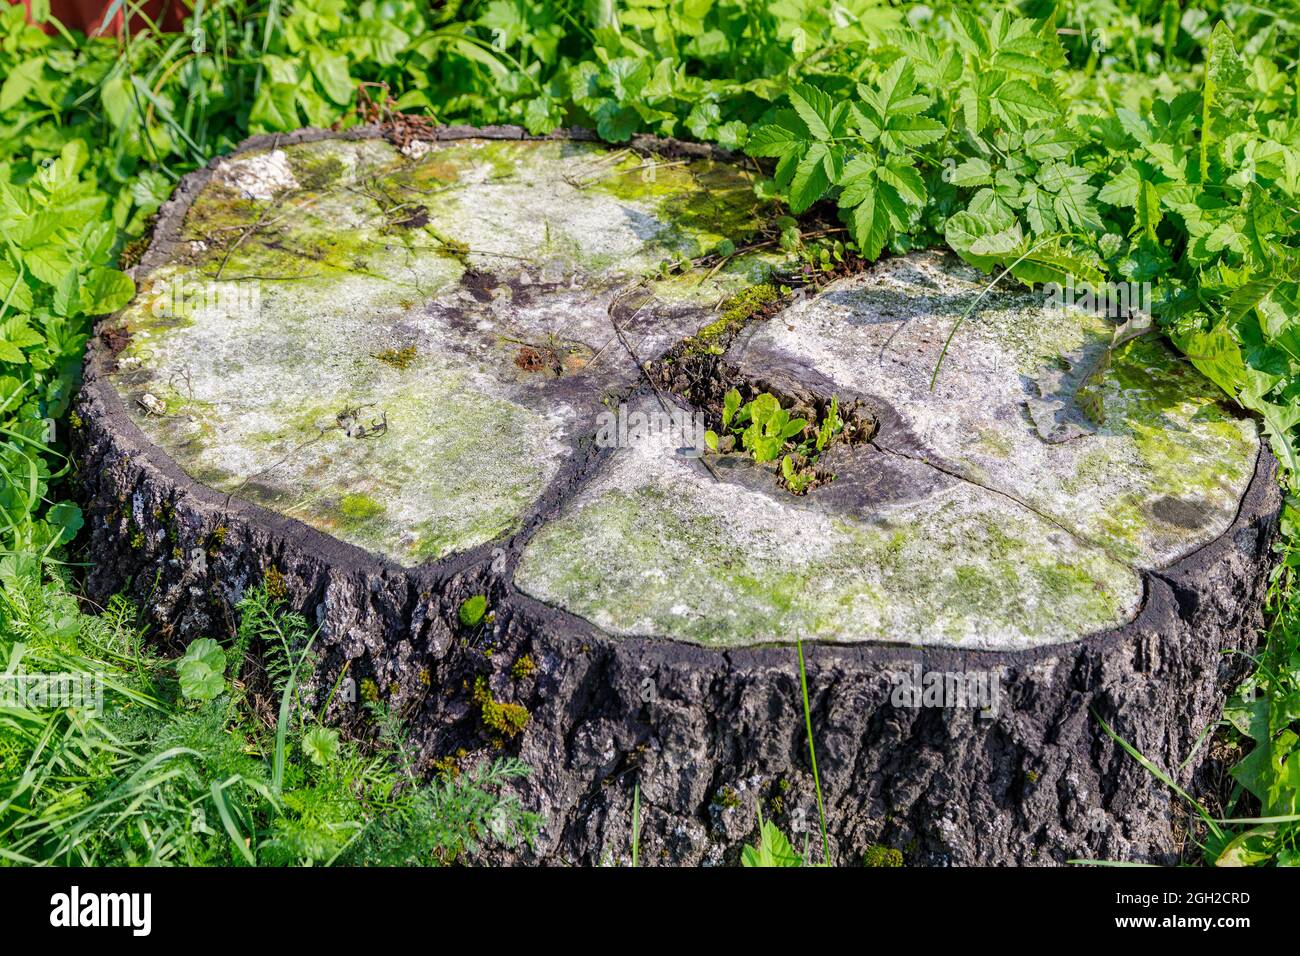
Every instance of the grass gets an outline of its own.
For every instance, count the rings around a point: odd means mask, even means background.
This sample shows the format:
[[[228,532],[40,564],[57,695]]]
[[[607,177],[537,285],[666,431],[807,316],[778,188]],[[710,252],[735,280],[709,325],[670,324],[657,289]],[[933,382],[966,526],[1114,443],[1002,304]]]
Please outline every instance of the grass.
[[[104,708],[3,706],[0,711],[0,855],[10,863],[98,865],[138,864],[231,865],[436,865],[471,859],[488,839],[510,845],[533,838],[539,822],[501,787],[529,770],[515,760],[500,760],[426,784],[412,771],[412,759],[402,735],[354,740],[328,727],[294,690],[313,640],[304,622],[257,587],[241,601],[239,630],[226,643],[220,692],[206,700],[186,698],[174,661],[152,652],[130,603],[117,599],[100,615],[82,615],[58,580],[40,586],[9,580],[0,612],[0,671],[101,676],[106,686]],[[375,726],[398,726],[380,709],[372,715]]]
[[[761,805],[757,810],[759,838],[757,843],[743,848],[741,860],[745,867],[774,867],[803,866],[808,856],[806,845],[802,855],[795,851],[791,842],[771,821],[763,820]],[[813,777],[819,818],[823,866],[831,866],[829,843],[824,805],[817,763],[803,647],[801,641],[796,641],[801,697],[805,729],[807,735],[811,772]]]

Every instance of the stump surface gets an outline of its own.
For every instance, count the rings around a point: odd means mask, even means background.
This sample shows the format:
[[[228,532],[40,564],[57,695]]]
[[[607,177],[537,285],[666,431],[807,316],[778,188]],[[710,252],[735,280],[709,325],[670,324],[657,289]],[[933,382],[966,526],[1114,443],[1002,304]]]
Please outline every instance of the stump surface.
[[[1155,860],[1176,854],[1170,795],[1099,732],[1094,710],[1161,766],[1178,767],[1219,708],[1235,663],[1222,652],[1253,647],[1279,502],[1274,465],[1253,424],[1216,401],[1213,387],[1153,335],[1113,347],[1115,322],[1020,293],[993,291],[962,323],[931,387],[944,339],[988,281],[938,252],[887,260],[796,301],[769,305],[783,260],[756,234],[763,222],[745,168],[705,149],[645,140],[624,151],[575,137],[532,141],[515,130],[447,130],[400,150],[368,130],[258,138],[182,183],[137,274],[141,293],[92,346],[81,404],[80,464],[97,567],[88,583],[95,594],[128,587],[175,640],[218,630],[243,591],[272,570],[289,599],[320,624],[321,688],[350,673],[407,715],[425,760],[507,745],[536,769],[526,794],[547,820],[539,857],[593,861],[626,855],[631,785],[641,783],[643,858],[686,863],[730,858],[760,809],[792,828],[814,808],[791,641],[809,640],[809,679],[830,831],[841,860],[877,841],[903,847],[912,862],[1028,862],[1082,855]],[[698,411],[716,428],[723,393],[733,386],[814,416],[835,396],[871,437],[832,445],[821,462],[833,479],[798,497],[780,485],[774,469],[740,454],[696,456],[665,432],[609,449],[594,439],[610,412]],[[995,713],[898,703],[900,673],[994,673],[1003,701]],[[517,739],[495,737],[471,688],[483,676],[494,700],[524,705],[531,719]],[[456,620],[461,600],[485,592],[491,615],[471,629]],[[755,249],[692,264],[728,239],[743,249]]]

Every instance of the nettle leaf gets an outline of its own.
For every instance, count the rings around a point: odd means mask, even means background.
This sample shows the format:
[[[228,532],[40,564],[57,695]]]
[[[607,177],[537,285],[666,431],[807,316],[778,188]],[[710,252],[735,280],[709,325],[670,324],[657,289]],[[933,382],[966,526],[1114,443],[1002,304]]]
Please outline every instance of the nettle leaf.
[[[780,158],[797,152],[811,141],[811,135],[796,115],[789,111],[779,111],[776,117],[776,122],[758,127],[752,131],[746,149],[750,156]]]
[[[1053,205],[1053,197],[1048,191],[1039,188],[1036,184],[1031,183],[1026,185],[1022,193],[1026,217],[1035,235],[1044,235],[1058,230],[1058,224]]]
[[[8,111],[28,96],[36,86],[46,65],[46,57],[32,57],[23,60],[8,69],[6,78],[0,88],[0,112]]]
[[[961,88],[958,95],[958,102],[961,107],[965,124],[971,131],[978,133],[985,129],[993,119],[991,96],[1005,78],[1005,74],[997,71],[989,71],[976,74],[974,82],[965,84]]]
[[[942,88],[954,85],[961,77],[964,63],[951,43],[937,40],[917,30],[890,31],[888,38],[890,43],[905,53],[914,66],[919,79],[929,86]]]
[[[1062,223],[1082,229],[1099,231],[1103,226],[1091,200],[1097,189],[1089,184],[1089,172],[1081,168],[1054,161],[1039,170],[1036,180],[1045,190],[1053,194],[1052,207],[1057,219]]]
[[[803,861],[780,829],[769,820],[763,820],[760,829],[759,842],[755,845],[745,845],[742,850],[742,867],[798,867],[803,865]]]
[[[112,313],[126,305],[135,294],[134,284],[130,277],[118,270],[100,267],[90,269],[83,282],[80,294],[80,310],[84,313],[92,316]]]
[[[959,186],[972,186],[989,184],[993,181],[992,168],[986,160],[980,157],[973,157],[966,160],[954,168],[949,178],[952,183]]]
[[[889,209],[891,195],[896,204],[902,203],[892,186],[880,182],[879,167],[869,158],[861,157],[846,163],[842,179],[843,189],[839,198],[841,213],[846,219],[850,232],[864,257],[870,260],[878,258],[888,240],[892,222]]]
[[[877,179],[894,187],[900,197],[912,205],[919,207],[925,204],[927,196],[924,182],[919,174],[912,166],[896,161],[891,161],[876,169]]]
[[[1136,205],[1138,192],[1142,181],[1141,176],[1137,168],[1131,165],[1126,165],[1120,172],[1110,178],[1100,189],[1097,194],[1097,198],[1108,205],[1132,208]]]
[[[1058,126],[1032,127],[1024,132],[1022,139],[1022,148],[1026,157],[1037,162],[1064,159],[1071,155],[1080,143],[1079,138],[1068,130]]]

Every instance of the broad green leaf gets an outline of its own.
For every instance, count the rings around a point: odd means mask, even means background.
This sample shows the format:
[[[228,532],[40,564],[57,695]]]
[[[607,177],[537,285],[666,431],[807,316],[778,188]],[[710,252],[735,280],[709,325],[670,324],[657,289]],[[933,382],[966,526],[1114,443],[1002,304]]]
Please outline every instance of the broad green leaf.
[[[126,305],[135,294],[134,282],[127,275],[114,269],[95,267],[85,277],[81,290],[81,312],[92,316],[112,313]]]
[[[226,664],[225,654],[216,641],[209,638],[201,638],[192,642],[176,664],[180,683],[182,696],[189,700],[206,701],[216,699],[225,689],[224,675]]]

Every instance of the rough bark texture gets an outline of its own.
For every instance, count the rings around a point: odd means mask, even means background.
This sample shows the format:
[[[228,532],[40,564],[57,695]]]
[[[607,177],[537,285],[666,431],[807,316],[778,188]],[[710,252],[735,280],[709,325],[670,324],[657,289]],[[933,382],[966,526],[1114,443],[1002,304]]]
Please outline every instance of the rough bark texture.
[[[754,830],[756,807],[786,829],[815,835],[818,816],[793,647],[714,649],[663,639],[609,635],[580,618],[527,597],[511,581],[528,539],[600,465],[606,453],[587,448],[568,462],[514,536],[431,564],[407,569],[191,479],[137,429],[108,378],[114,358],[111,343],[100,336],[91,346],[78,413],[78,475],[87,505],[91,595],[125,591],[142,602],[165,638],[182,641],[222,631],[242,593],[274,568],[289,602],[319,625],[320,682],[331,683],[345,663],[408,717],[424,764],[448,754],[517,753],[535,772],[521,787],[527,804],[542,813],[546,828],[535,849],[498,853],[500,860],[593,863],[629,857],[633,785],[641,786],[641,860],[663,864],[730,863]],[[1238,515],[1225,535],[1161,571],[1145,572],[1142,607],[1131,623],[1068,643],[1015,652],[830,644],[806,645],[808,688],[832,860],[852,864],[871,845],[897,846],[913,864],[1059,863],[1080,857],[1168,863],[1177,858],[1180,809],[1174,796],[1105,735],[1098,717],[1164,769],[1180,767],[1205,727],[1217,718],[1230,681],[1254,647],[1280,503],[1274,459],[1262,449]],[[892,699],[897,672],[999,672],[1002,697],[995,715],[967,708],[909,707]],[[494,700],[522,704],[530,715],[522,734],[503,741],[486,725],[473,688],[482,675]],[[191,197],[205,180],[202,172],[186,180],[163,212],[143,271],[163,261]],[[456,623],[461,600],[484,592],[494,616],[472,631]],[[345,723],[365,720],[353,707],[336,703],[334,717]],[[1173,776],[1194,790],[1195,764]],[[189,558],[197,548],[206,555],[200,572]],[[536,665],[510,674],[524,654]],[[473,135],[521,136],[500,129]]]

